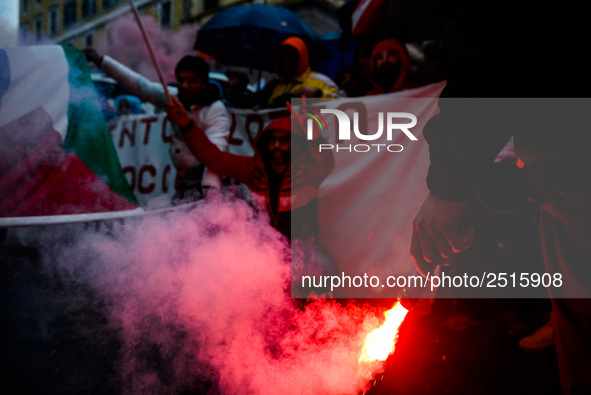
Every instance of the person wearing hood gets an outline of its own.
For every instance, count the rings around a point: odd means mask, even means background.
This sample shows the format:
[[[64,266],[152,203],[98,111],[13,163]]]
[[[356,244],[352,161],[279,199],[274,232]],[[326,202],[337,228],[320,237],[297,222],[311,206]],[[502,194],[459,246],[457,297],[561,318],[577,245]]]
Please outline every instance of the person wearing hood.
[[[220,97],[218,88],[209,82],[209,66],[204,59],[196,56],[187,55],[178,62],[175,68],[178,92],[177,97],[185,111],[197,126],[202,129],[213,146],[222,151],[226,150],[227,146],[230,124],[230,117]],[[151,81],[121,64],[107,55],[103,55],[90,48],[85,50],[87,59],[95,63],[105,74],[114,79],[132,94],[159,107],[167,107],[168,99],[162,85]],[[188,168],[177,168],[177,179],[175,183],[178,198],[183,199],[189,197],[182,185],[193,185],[192,189],[198,189],[201,193],[210,188],[220,189],[220,177],[214,172],[206,168],[196,160],[175,160],[175,152],[179,151],[178,147],[185,145],[180,138],[180,132],[176,129],[174,143],[175,147],[172,151],[173,162],[184,163]],[[183,175],[192,175],[196,180],[189,180],[183,179]],[[178,195],[179,187],[182,193]]]
[[[318,187],[334,167],[334,160],[331,152],[319,152],[319,144],[326,142],[317,131],[314,140],[308,141],[302,135],[304,130],[291,131],[291,117],[279,118],[271,122],[257,137],[254,144],[255,153],[253,157],[237,155],[222,151],[207,139],[204,131],[183,112],[181,105],[176,99],[168,109],[168,115],[171,122],[180,126],[185,140],[192,153],[206,166],[222,176],[226,176],[249,187],[253,193],[253,202],[265,207],[270,217],[272,226],[291,239],[301,239],[318,234]],[[292,219],[299,222],[292,224]]]
[[[479,200],[477,191],[481,185],[491,185],[488,174],[495,157],[513,136],[515,153],[525,168],[530,200],[536,207],[535,221],[546,274],[558,278],[561,282],[540,287],[551,300],[556,357],[563,395],[591,394],[591,267],[589,263],[589,246],[591,242],[591,127],[588,114],[591,79],[586,62],[570,61],[570,54],[583,55],[587,47],[588,17],[582,3],[562,2],[560,7],[546,7],[533,0],[504,2],[473,1],[463,4],[462,17],[457,20],[449,55],[446,82],[438,103],[439,113],[428,121],[423,135],[429,146],[430,164],[426,180],[430,192],[415,217],[412,230],[411,255],[420,273],[433,272],[438,265],[451,263],[460,252],[478,243],[478,225],[471,217],[471,203]],[[525,267],[518,263],[513,270],[523,276]],[[549,60],[549,49],[559,49],[556,55]],[[524,290],[532,285],[520,285]]]
[[[402,43],[395,39],[387,39],[380,42],[374,47],[371,57],[371,82],[374,88],[365,95],[376,95],[395,92],[409,88],[408,78],[410,70],[410,58],[405,48]]]
[[[264,105],[271,107],[282,107],[293,97],[326,98],[336,98],[338,95],[338,86],[328,77],[320,73],[312,71],[309,65],[309,58],[308,49],[303,40],[297,37],[290,37],[281,44],[275,55],[275,73],[278,79],[272,81],[268,84],[263,92]]]

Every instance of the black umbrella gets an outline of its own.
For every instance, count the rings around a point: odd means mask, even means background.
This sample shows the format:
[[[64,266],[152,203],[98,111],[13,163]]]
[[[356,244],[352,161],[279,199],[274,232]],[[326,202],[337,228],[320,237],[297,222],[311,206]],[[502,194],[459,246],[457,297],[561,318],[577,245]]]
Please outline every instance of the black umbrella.
[[[223,64],[231,66],[239,66],[268,71],[274,71],[274,55],[283,40],[291,36],[296,36],[302,38],[308,46],[311,61],[318,61],[328,53],[319,43],[319,39],[315,32],[292,12],[285,8],[258,4],[244,5],[230,7],[218,13],[199,29],[194,49],[211,56]]]

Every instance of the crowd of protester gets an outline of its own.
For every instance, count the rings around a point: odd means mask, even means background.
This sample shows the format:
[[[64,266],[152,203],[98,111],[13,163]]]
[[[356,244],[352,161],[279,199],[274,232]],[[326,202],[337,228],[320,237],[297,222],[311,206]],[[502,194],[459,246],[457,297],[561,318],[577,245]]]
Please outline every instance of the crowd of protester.
[[[318,229],[317,215],[292,215],[293,211],[318,211],[317,188],[332,167],[332,157],[313,155],[319,142],[312,141],[308,150],[303,147],[308,143],[302,138],[297,138],[303,131],[292,131],[289,117],[277,119],[266,127],[255,141],[255,157],[243,157],[226,152],[230,118],[227,108],[234,108],[258,110],[271,108],[286,107],[291,98],[327,98],[372,96],[403,91],[441,81],[445,78],[445,47],[439,42],[428,42],[420,49],[424,56],[419,60],[412,60],[407,45],[398,39],[390,37],[382,39],[369,38],[358,42],[354,49],[353,63],[345,65],[336,73],[335,80],[310,68],[308,48],[304,41],[296,37],[290,37],[283,42],[276,52],[274,79],[268,81],[261,91],[248,90],[249,77],[240,71],[228,71],[226,88],[221,90],[209,80],[209,64],[199,56],[185,56],[175,68],[177,99],[172,107],[161,86],[132,71],[115,60],[92,49],[86,49],[87,58],[132,94],[117,97],[119,115],[140,112],[139,100],[148,102],[163,110],[167,108],[169,117],[175,125],[175,136],[171,145],[170,154],[177,173],[173,202],[184,202],[205,197],[211,188],[219,190],[221,182],[246,184],[252,193],[251,199],[258,199],[270,216],[272,225],[289,238],[315,233],[308,228]],[[549,310],[543,303],[518,304],[507,307],[507,326],[509,332],[524,338],[522,348],[529,350],[545,349],[553,344],[553,332],[547,329]],[[451,308],[446,324],[451,330],[462,330],[479,321],[472,316],[470,302]],[[516,163],[514,155],[503,156],[504,176],[513,183],[501,186],[504,191],[518,190],[523,179],[514,176],[522,171],[508,162]],[[299,207],[291,207],[292,182],[316,192],[303,191],[310,198],[298,203]],[[294,218],[315,218],[314,224],[301,224],[301,230],[292,235],[292,222]],[[302,174],[302,169],[295,171],[292,167],[297,164],[317,171],[305,173],[304,180],[292,180],[292,173]],[[305,159],[291,158],[293,141],[299,141],[298,153],[307,155]],[[528,244],[533,260],[542,263],[537,254],[538,245]],[[545,328],[541,334],[535,331],[537,327]],[[520,217],[516,215],[511,227]],[[524,231],[536,231],[533,227]]]
[[[283,107],[293,98],[329,98],[370,96],[404,91],[447,79],[448,62],[446,41],[428,42],[419,47],[421,55],[419,60],[411,58],[407,44],[394,37],[360,40],[355,49],[353,63],[342,65],[334,80],[311,67],[307,45],[298,37],[289,37],[278,48],[275,59],[275,77],[260,91],[250,91],[248,75],[235,71],[227,71],[228,83],[222,94],[209,80],[207,63],[197,56],[187,56],[180,61],[175,71],[178,93],[176,98],[167,99],[161,86],[154,84],[108,57],[90,49],[86,51],[89,59],[140,99],[167,109],[169,117],[176,126],[176,135],[170,151],[178,173],[175,199],[199,198],[207,195],[211,189],[219,189],[223,176],[244,184],[263,201],[262,205],[270,215],[272,225],[288,237],[292,237],[292,210],[317,210],[317,189],[332,167],[332,158],[314,156],[312,147],[317,146],[321,137],[310,142],[291,139],[292,133],[296,136],[302,132],[291,130],[289,117],[278,119],[269,124],[256,140],[255,157],[241,157],[226,152],[230,117],[226,107],[256,110]],[[551,309],[546,301],[509,301],[502,304],[506,310],[508,332],[521,338],[520,347],[527,351],[538,351],[554,345],[554,333]],[[518,250],[515,255],[530,260],[540,273],[544,270],[536,228],[530,222],[536,208],[528,201],[516,211],[506,210],[496,233],[489,232],[488,244],[496,246],[503,243]],[[493,164],[491,183],[498,182],[500,192],[514,193],[525,185],[525,170],[521,169],[515,155],[508,155]],[[453,302],[437,301],[451,312],[445,323],[450,329],[460,331],[479,322],[478,312],[479,302],[469,301]],[[118,110],[122,114],[139,111],[134,100],[128,97],[119,99]],[[291,207],[289,198],[294,191],[309,197],[297,207]],[[307,162],[290,156],[295,141],[299,141],[298,152],[309,157]],[[498,220],[497,213],[489,213],[488,222]],[[479,208],[484,214],[490,205],[486,204]],[[505,239],[516,228],[520,233]],[[529,237],[527,244],[518,242],[525,236]],[[456,86],[457,78],[452,81],[451,90]],[[479,253],[486,254],[488,250],[484,247]],[[295,173],[304,179],[295,180]],[[297,181],[298,189],[290,188]],[[520,201],[527,201],[527,196],[522,196]],[[570,393],[566,383],[565,392]]]
[[[338,72],[336,82],[329,77],[311,69],[307,44],[299,37],[290,37],[284,41],[276,51],[275,62],[275,78],[267,82],[262,90],[254,92],[248,88],[248,75],[238,71],[228,71],[226,85],[222,90],[210,80],[208,63],[199,56],[185,56],[175,68],[177,96],[186,110],[191,113],[196,124],[222,152],[226,150],[230,121],[227,108],[251,109],[255,110],[284,107],[291,98],[327,98],[367,96],[395,92],[421,85],[412,77],[419,72],[411,70],[411,61],[405,45],[399,40],[390,38],[379,41],[371,40],[362,41],[355,48],[354,64],[344,65]],[[169,101],[160,85],[152,82],[108,56],[98,53],[95,49],[87,48],[87,58],[124,88],[128,94],[118,96],[115,100],[117,115],[142,113],[141,102],[150,103],[157,108],[164,109]],[[175,202],[205,195],[204,188],[220,187],[220,179],[205,168],[200,160],[192,155],[183,138],[178,127],[171,148],[171,157],[177,172]],[[426,78],[420,82],[423,86],[436,80]],[[280,207],[276,202],[272,202],[270,207]]]

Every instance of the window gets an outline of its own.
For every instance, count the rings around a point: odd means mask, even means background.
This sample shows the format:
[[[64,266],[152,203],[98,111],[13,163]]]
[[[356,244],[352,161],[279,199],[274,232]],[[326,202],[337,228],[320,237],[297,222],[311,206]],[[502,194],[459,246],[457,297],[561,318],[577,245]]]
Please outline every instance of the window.
[[[22,12],[23,14],[27,14],[28,10],[28,0],[22,0]]]
[[[57,12],[58,14],[57,6],[52,6],[49,11],[49,21],[48,19],[49,25],[49,32],[51,35],[55,35],[57,31]]]
[[[170,27],[171,25],[171,2],[167,1],[169,2],[161,3],[160,6],[160,26],[166,28]]]
[[[22,25],[21,28],[21,33],[22,43],[27,44],[28,44],[29,34],[29,29],[28,25]]]
[[[85,36],[85,46],[88,47],[94,47],[94,33],[91,32]]]
[[[192,15],[192,11],[193,1],[191,0],[183,0],[182,12],[183,14],[183,19],[187,19],[191,17]]]
[[[41,0],[36,0],[35,3],[36,7],[42,6],[41,5]]]
[[[82,3],[82,17],[85,18],[89,17],[95,14],[96,12],[96,0],[83,0]]]
[[[74,1],[70,1],[64,4],[63,13],[63,21],[64,27],[68,27],[72,25],[76,22],[76,2]]]
[[[41,39],[42,35],[42,17],[41,15],[37,15],[35,18],[34,24],[35,28],[35,38],[38,43]]]
[[[214,10],[215,9],[219,7],[219,0],[205,0],[204,3],[204,11]]]
[[[103,6],[104,8],[108,8],[113,6],[116,5],[119,0],[103,0]]]

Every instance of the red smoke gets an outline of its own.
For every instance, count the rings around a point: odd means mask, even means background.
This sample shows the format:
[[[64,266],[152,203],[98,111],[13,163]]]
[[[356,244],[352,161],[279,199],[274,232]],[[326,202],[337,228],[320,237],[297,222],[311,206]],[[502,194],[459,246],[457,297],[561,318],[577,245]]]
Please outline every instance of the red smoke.
[[[174,212],[166,218],[146,216],[142,221],[111,230],[108,235],[90,234],[83,237],[72,247],[67,248],[53,264],[59,265],[65,274],[91,286],[105,299],[111,326],[120,333],[121,351],[118,366],[123,384],[122,392],[147,394],[176,393],[191,386],[197,378],[211,382],[223,394],[356,394],[367,386],[367,373],[359,362],[366,335],[383,321],[373,308],[354,305],[344,306],[329,300],[317,299],[304,308],[295,306],[289,295],[290,254],[285,238],[269,225],[266,215],[256,212],[243,201],[219,199],[201,202],[195,210]]]
[[[104,38],[97,49],[122,63],[155,82],[159,81],[156,71],[152,63],[149,53],[138,26],[135,20],[131,14],[127,14],[106,25]],[[192,48],[198,29],[197,25],[183,25],[178,31],[160,30],[155,20],[150,16],[142,16],[142,21],[152,45],[157,60],[167,82],[175,82],[174,69],[176,64],[183,56],[194,53]]]

